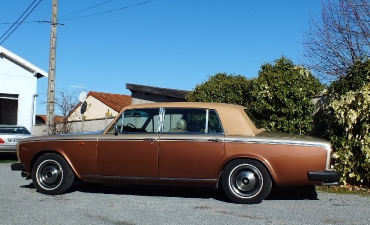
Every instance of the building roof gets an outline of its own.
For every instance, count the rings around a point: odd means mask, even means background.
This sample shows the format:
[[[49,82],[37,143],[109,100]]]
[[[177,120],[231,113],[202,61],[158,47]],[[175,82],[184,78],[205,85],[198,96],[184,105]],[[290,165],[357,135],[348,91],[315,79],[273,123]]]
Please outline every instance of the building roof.
[[[118,112],[119,112],[125,107],[129,105],[131,105],[131,96],[128,95],[116,94],[109,93],[99,92],[90,91],[87,95],[87,97],[92,96],[106,105]]]
[[[39,78],[44,77],[48,77],[48,73],[34,65],[17,55],[8,50],[1,46],[0,47],[0,56],[2,56],[17,64],[25,69],[30,72],[34,74],[35,77]]]
[[[141,92],[166,96],[180,98],[184,99],[187,94],[191,92],[190,91],[184,90],[172,89],[149,86],[134,84],[126,83],[126,88],[133,92],[138,91],[136,92]]]
[[[131,105],[131,96],[127,95],[117,94],[108,93],[100,92],[89,91],[86,98],[90,97],[91,96],[118,112],[119,112],[125,107]],[[83,103],[81,102],[75,106],[69,113],[67,117],[68,117]]]
[[[39,115],[39,114],[35,116],[37,118],[35,119],[41,122],[46,123],[46,115]],[[63,121],[65,117],[63,116],[56,116],[55,115],[54,120],[55,123],[59,123],[63,122]]]

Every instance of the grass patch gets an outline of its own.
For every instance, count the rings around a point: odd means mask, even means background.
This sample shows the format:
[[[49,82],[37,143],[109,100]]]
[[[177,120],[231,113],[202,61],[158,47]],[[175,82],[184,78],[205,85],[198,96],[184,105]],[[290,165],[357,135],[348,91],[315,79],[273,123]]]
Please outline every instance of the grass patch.
[[[316,190],[330,193],[345,194],[355,194],[370,197],[370,187],[366,186],[362,186],[346,185],[341,185],[339,186],[316,186]]]
[[[0,163],[14,163],[18,161],[19,160],[1,160],[0,158]]]
[[[15,153],[0,153],[0,163],[11,163],[16,162],[18,161],[17,157]]]

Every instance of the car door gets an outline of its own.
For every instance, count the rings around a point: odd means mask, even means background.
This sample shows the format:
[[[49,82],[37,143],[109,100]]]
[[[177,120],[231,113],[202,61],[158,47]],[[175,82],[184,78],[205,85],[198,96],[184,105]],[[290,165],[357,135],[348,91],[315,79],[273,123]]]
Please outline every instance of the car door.
[[[159,118],[158,114],[159,110],[158,108],[153,108],[151,109],[131,109],[123,112],[120,117],[116,122],[114,126],[117,131],[113,129],[99,137],[97,149],[97,167],[98,175],[103,176],[130,177],[157,177],[158,173],[158,149],[159,145],[158,122]]]
[[[165,108],[164,113],[163,131],[160,136],[159,161],[159,177],[168,178],[204,179],[208,179],[214,176],[215,167],[224,154],[224,137],[223,130],[217,115],[216,111],[205,109],[179,108]]]

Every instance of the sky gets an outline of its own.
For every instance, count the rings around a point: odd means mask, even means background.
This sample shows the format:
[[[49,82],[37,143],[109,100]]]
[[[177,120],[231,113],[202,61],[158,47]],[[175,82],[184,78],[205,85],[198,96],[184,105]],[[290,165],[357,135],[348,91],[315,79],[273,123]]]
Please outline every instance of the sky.
[[[56,91],[81,92],[83,85],[85,92],[92,91],[131,95],[124,84],[128,83],[191,91],[198,85],[208,80],[210,76],[220,73],[246,76],[248,79],[257,77],[261,66],[266,63],[272,63],[283,55],[298,65],[302,60],[303,47],[302,43],[304,32],[308,32],[310,16],[319,17],[321,12],[321,0],[231,0],[87,0],[64,0],[58,2],[58,15],[56,61],[56,78],[55,85]],[[52,0],[42,0],[39,4],[17,29],[6,40],[0,39],[0,45],[47,72],[49,64],[49,52],[51,24],[37,21],[51,21]],[[18,0],[7,1],[3,0],[0,5],[0,38],[10,27],[34,1],[34,5],[41,0]],[[37,87],[37,114],[45,114],[48,78],[40,78]]]

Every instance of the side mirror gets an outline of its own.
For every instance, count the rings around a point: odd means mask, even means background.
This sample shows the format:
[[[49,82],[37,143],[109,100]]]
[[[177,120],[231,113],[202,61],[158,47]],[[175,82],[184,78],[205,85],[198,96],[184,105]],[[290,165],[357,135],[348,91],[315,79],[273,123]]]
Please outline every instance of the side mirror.
[[[117,126],[114,126],[115,133],[114,134],[116,137],[120,132],[120,127],[116,125]]]

